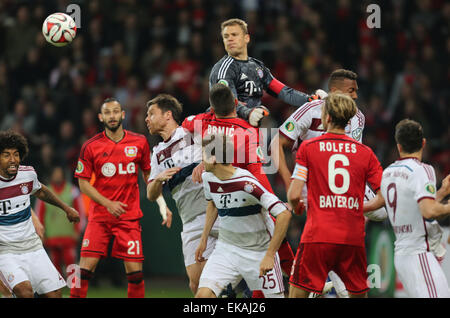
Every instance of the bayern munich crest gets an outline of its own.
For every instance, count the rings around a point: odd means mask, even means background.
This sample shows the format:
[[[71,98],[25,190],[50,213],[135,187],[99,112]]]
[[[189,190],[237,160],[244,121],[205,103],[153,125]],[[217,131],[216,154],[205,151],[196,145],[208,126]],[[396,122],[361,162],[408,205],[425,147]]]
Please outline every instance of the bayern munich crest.
[[[255,185],[252,183],[246,183],[244,186],[244,191],[248,193],[252,193],[254,190],[255,189]]]
[[[29,193],[29,190],[27,185],[26,184],[22,184],[20,187],[22,194],[24,194],[24,195]]]
[[[260,78],[263,78],[264,74],[262,69],[261,68],[257,68],[257,73]]]

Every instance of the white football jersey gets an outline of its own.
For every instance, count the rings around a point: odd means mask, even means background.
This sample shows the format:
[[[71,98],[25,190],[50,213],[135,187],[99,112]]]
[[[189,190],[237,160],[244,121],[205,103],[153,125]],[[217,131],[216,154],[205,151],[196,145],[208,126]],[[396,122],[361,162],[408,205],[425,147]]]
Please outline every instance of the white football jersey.
[[[42,246],[41,242],[36,232],[32,221],[31,214],[30,195],[34,193],[42,187],[38,180],[37,175],[33,167],[29,166],[19,166],[18,172],[16,176],[9,180],[0,177],[0,253],[23,251],[29,251]]]
[[[419,205],[420,200],[427,198],[435,199],[436,187],[436,181],[434,168],[414,158],[404,158],[396,161],[390,165],[384,170],[381,185],[381,192],[385,200],[386,209],[396,237],[395,246],[395,253],[398,255],[409,255],[422,253],[429,250],[425,220],[420,212]]]
[[[274,223],[269,216],[269,212],[275,217],[287,209],[286,205],[277,197],[272,193],[266,190],[250,172],[243,169],[237,168],[234,174],[229,180],[220,180],[212,172],[204,172],[202,175],[206,200],[213,200],[218,210],[219,220],[219,240],[232,245],[251,250],[262,251],[267,249],[273,233]]]
[[[165,183],[164,187],[168,187],[171,192],[174,199],[183,224],[187,223],[206,211],[206,202],[203,191],[203,187],[201,183],[194,183],[192,180],[192,170],[201,162],[202,156],[202,152],[201,145],[195,144],[191,134],[182,127],[178,127],[174,132],[169,140],[161,142],[153,148],[151,160],[151,171],[148,182],[152,181],[157,175],[166,170],[173,167],[183,168],[169,180]]]
[[[325,132],[321,119],[322,110],[322,106],[325,102],[325,100],[314,100],[314,101],[306,103],[300,107],[293,113],[290,116],[279,128],[280,133],[295,142],[294,149],[296,149],[302,140],[306,140],[323,135]],[[365,120],[363,113],[358,109],[356,115],[352,117],[345,129],[347,135],[352,138],[362,143],[362,133],[364,128]]]

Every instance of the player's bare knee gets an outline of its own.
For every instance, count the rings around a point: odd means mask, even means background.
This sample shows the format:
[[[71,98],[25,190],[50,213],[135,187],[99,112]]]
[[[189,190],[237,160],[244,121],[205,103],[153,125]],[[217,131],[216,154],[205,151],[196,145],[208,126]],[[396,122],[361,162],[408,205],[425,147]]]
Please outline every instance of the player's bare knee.
[[[212,290],[208,288],[204,287],[201,288],[200,287],[195,295],[195,298],[216,298],[216,296]]]
[[[194,295],[197,293],[198,289],[198,283],[197,281],[193,281],[192,278],[189,283],[189,286],[191,290]]]

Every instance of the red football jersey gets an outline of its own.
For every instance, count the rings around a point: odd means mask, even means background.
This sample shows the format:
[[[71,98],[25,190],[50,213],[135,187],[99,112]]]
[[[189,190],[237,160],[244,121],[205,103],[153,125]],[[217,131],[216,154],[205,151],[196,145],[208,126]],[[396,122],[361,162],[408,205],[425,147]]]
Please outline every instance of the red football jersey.
[[[101,195],[113,201],[119,201],[128,205],[125,209],[127,213],[121,214],[120,219],[125,220],[132,220],[142,218],[142,212],[140,208],[140,199],[138,183],[138,178],[139,168],[146,172],[150,170],[150,152],[148,143],[145,136],[125,130],[125,134],[122,140],[117,143],[107,137],[104,131],[96,135],[84,143],[81,149],[76,171],[75,172],[75,177],[90,180],[93,173],[95,175],[95,181],[93,185]],[[89,220],[94,219],[100,221],[115,221],[118,219],[107,211],[105,207],[97,203],[92,200],[89,209]]]
[[[258,130],[246,121],[240,118],[217,118],[211,110],[210,112],[203,113],[187,117],[182,123],[182,127],[186,129],[192,134],[201,132],[202,137],[209,134],[216,134],[220,133],[233,138],[234,148],[234,159],[233,166],[248,170],[253,174],[268,191],[273,191],[267,177],[264,173],[262,163],[263,157],[259,141],[260,141]]]
[[[366,181],[376,193],[379,189],[382,175],[382,167],[372,150],[366,146],[345,135],[328,133],[318,137],[303,141],[297,153],[296,161],[297,165],[293,177],[306,180],[308,192],[307,199],[308,208],[307,213],[307,218],[301,240],[302,243],[311,243],[316,242],[342,244],[357,246],[364,246],[365,231],[364,226],[363,206]]]

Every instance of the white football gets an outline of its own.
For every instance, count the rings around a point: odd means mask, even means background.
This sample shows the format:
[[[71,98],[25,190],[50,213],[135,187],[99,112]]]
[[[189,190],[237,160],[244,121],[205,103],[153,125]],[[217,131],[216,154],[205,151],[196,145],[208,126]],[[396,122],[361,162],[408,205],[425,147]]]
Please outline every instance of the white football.
[[[64,46],[72,42],[76,35],[76,25],[73,19],[68,15],[64,13],[53,13],[47,17],[43,23],[42,32],[47,42],[59,47]]]

